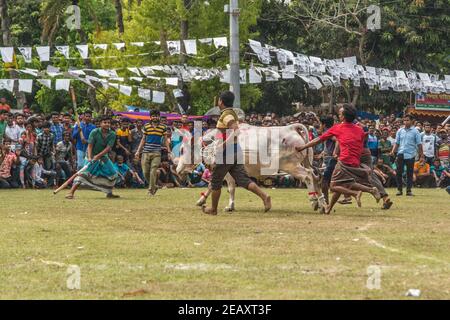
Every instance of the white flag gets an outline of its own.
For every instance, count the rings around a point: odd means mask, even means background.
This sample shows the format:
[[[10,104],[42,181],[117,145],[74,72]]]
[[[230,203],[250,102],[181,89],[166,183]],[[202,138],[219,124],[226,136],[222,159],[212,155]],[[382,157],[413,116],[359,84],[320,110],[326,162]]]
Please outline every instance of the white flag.
[[[154,103],[163,104],[165,101],[165,92],[153,91],[153,101]]]
[[[199,42],[203,44],[205,44],[212,45],[213,41],[213,39],[211,38],[206,38],[204,39],[199,39]]]
[[[143,47],[144,46],[144,42],[131,42],[131,45],[139,47]]]
[[[180,49],[181,45],[180,41],[167,41],[167,47],[170,54],[171,55],[180,54]]]
[[[16,80],[10,79],[0,79],[0,89],[4,89],[7,90],[11,92],[13,92],[14,85],[14,81]]]
[[[19,82],[19,91],[22,92],[32,93],[32,90],[33,80],[29,79],[20,79]]]
[[[143,78],[141,77],[130,77],[130,80],[133,80],[138,82],[142,82],[143,80]]]
[[[3,62],[8,63],[12,63],[13,61],[14,52],[14,48],[12,47],[0,47],[0,51],[2,58]]]
[[[89,55],[89,49],[88,45],[76,45],[76,47],[78,50],[80,54],[83,59],[87,59]]]
[[[151,99],[151,90],[149,89],[140,88],[139,86],[138,91],[138,96],[146,100],[150,101]]]
[[[39,46],[35,48],[39,56],[41,62],[46,62],[50,60],[50,47],[48,46]]]
[[[121,49],[125,48],[125,43],[113,43],[113,44],[116,48],[118,50],[123,50]]]
[[[138,68],[130,68],[132,67],[126,69],[130,70],[129,71],[134,73],[139,76],[141,76],[141,75]]]
[[[94,44],[94,49],[98,49],[98,48],[103,50],[107,50],[108,46],[107,44]]]
[[[70,85],[70,79],[57,79],[56,81],[55,90],[62,90],[69,91]]]
[[[26,63],[31,63],[32,61],[32,47],[20,47],[18,48]]]
[[[186,54],[191,55],[197,55],[197,45],[196,40],[184,40],[184,44],[186,52]]]
[[[177,86],[178,86],[178,78],[168,78],[164,79],[166,80],[166,85]]]
[[[56,49],[63,55],[64,55],[65,58],[69,59],[69,48],[70,50],[69,46],[56,46]]]
[[[52,88],[51,85],[51,79],[37,79],[37,81],[46,87],[51,89]]]
[[[131,86],[119,85],[119,91],[123,94],[128,95],[126,96],[131,96],[132,92],[132,88]]]
[[[223,47],[227,47],[228,45],[227,38],[225,37],[218,37],[220,38],[215,38],[213,39],[215,47],[218,48]]]
[[[262,78],[260,74],[258,73],[256,69],[251,68],[250,70],[249,68],[249,83],[260,83],[262,82]]]

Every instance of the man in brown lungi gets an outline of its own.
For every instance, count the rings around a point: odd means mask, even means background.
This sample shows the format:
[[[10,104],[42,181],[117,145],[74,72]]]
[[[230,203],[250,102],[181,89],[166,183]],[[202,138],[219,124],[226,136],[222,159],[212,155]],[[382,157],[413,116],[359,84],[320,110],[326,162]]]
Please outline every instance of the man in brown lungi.
[[[356,117],[356,110],[353,106],[346,104],[339,111],[340,124],[335,125],[319,137],[305,145],[297,148],[298,153],[299,152],[323,142],[335,136],[339,144],[339,159],[332,176],[330,188],[334,193],[329,205],[326,209],[324,213],[329,214],[341,195],[341,194],[354,196],[359,207],[361,206],[361,200],[362,192],[366,192],[372,194],[379,203],[381,196],[377,188],[372,186],[370,182],[370,168],[361,163],[360,159],[363,149],[365,134],[362,128],[353,123]]]
[[[218,104],[221,111],[221,115],[217,123],[217,128],[222,132],[223,148],[224,154],[218,154],[216,158],[223,156],[223,161],[219,161],[214,166],[211,179],[212,201],[212,208],[202,207],[204,213],[212,215],[217,215],[218,205],[221,193],[223,181],[228,172],[233,177],[237,185],[246,189],[254,193],[260,197],[264,204],[265,212],[271,210],[271,198],[249,178],[242,161],[238,161],[238,154],[241,154],[236,134],[239,126],[239,120],[237,115],[233,109],[234,100],[235,98],[232,92],[227,91],[221,94]],[[227,135],[231,130],[231,135]]]

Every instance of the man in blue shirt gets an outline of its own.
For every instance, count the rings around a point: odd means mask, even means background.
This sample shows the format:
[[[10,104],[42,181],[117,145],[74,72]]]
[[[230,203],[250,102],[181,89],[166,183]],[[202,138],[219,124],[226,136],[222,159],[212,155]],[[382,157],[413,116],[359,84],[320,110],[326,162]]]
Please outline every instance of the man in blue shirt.
[[[58,143],[63,141],[63,135],[64,129],[61,123],[60,124],[59,113],[57,112],[52,112],[51,116],[52,118],[52,123],[50,129],[54,136],[54,145],[56,146]]]
[[[76,141],[77,165],[77,171],[83,168],[84,161],[88,144],[88,139],[91,132],[97,127],[91,123],[92,119],[92,111],[86,111],[83,116],[83,120],[80,123],[80,125],[76,124],[73,129],[72,136]],[[80,129],[81,126],[81,131]]]
[[[402,177],[405,164],[406,165],[407,177],[407,196],[413,196],[412,192],[414,163],[417,155],[417,151],[419,151],[419,157],[423,156],[422,140],[420,133],[413,125],[413,117],[407,114],[404,118],[404,127],[398,130],[396,137],[396,142],[391,153],[393,156],[397,151],[397,181],[398,191],[397,196],[403,195],[403,182]]]

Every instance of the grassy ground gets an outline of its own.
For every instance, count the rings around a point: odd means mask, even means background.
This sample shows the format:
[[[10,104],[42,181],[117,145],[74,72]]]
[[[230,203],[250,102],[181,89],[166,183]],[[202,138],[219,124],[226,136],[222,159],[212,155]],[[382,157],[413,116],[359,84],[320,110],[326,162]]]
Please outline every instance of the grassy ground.
[[[198,190],[161,190],[155,198],[148,198],[143,190],[119,190],[122,199],[106,200],[100,192],[80,191],[74,201],[65,200],[62,194],[53,197],[50,191],[0,191],[0,298],[55,299],[279,299],[402,299],[409,288],[421,289],[421,299],[450,299],[450,196],[442,190],[415,190],[415,198],[394,198],[394,207],[388,212],[382,211],[372,198],[365,196],[362,210],[352,206],[338,206],[332,215],[324,216],[313,212],[308,203],[305,190],[268,190],[273,199],[273,211],[265,214],[261,212],[262,205],[255,196],[243,190],[237,192],[237,212],[233,214],[221,213],[217,218],[204,215],[194,206]],[[69,290],[66,285],[68,265],[78,265],[81,273],[81,290]],[[380,289],[367,289],[368,266],[377,266],[381,272]],[[221,208],[227,203],[223,192]]]

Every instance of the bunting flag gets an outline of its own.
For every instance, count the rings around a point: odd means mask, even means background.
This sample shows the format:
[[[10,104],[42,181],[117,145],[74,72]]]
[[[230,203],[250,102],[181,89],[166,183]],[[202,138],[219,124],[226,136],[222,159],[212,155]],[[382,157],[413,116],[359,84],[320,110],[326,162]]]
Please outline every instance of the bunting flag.
[[[89,46],[87,45],[76,45],[76,47],[78,50],[80,54],[83,59],[88,59],[89,55]]]
[[[0,47],[0,51],[2,58],[3,62],[8,63],[12,63],[14,59],[14,48],[12,47]]]
[[[9,90],[7,91],[13,92],[15,80],[13,79],[0,79],[0,90],[2,89]]]
[[[39,46],[35,48],[39,56],[41,62],[46,62],[50,61],[50,47],[48,46]]]
[[[69,91],[70,87],[70,79],[57,79],[56,82],[55,86],[55,90],[62,90]]]
[[[70,47],[66,45],[64,46],[56,46],[56,48],[65,58],[69,59],[70,55]]]
[[[37,79],[37,81],[46,87],[51,89],[52,88],[51,84],[51,80],[49,79]]]
[[[33,80],[27,79],[20,79],[19,82],[19,91],[28,93],[32,93],[32,90]]]
[[[18,49],[20,52],[26,63],[31,63],[32,61],[32,47],[19,47]]]

